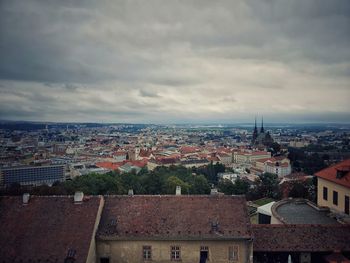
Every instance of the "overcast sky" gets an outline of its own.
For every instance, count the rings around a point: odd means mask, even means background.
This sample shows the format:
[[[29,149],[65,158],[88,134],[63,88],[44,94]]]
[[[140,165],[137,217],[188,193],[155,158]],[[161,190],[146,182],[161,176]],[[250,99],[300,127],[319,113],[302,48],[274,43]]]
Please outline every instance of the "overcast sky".
[[[230,123],[254,120],[255,115],[264,115],[265,122],[350,122],[350,0],[255,0],[236,0],[220,1],[216,0],[182,1],[170,0],[110,1],[96,0],[68,1],[0,0],[0,119],[15,120],[101,122],[166,123]]]

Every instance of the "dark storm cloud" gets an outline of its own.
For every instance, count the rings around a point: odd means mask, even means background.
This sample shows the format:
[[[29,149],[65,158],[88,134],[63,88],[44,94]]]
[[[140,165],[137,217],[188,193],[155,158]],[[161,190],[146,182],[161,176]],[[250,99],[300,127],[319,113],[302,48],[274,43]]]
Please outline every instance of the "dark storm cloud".
[[[275,120],[283,120],[291,112],[301,121],[303,114],[309,119],[312,114],[318,120],[334,118],[344,121],[344,112],[350,111],[348,102],[350,85],[350,0],[303,0],[191,1],[171,1],[153,0],[145,2],[140,0],[126,1],[77,1],[1,0],[0,5],[0,65],[1,117],[14,119],[27,118],[62,120],[83,119],[89,121],[89,117],[105,121],[121,120],[130,121],[161,121],[188,119],[189,115],[195,120],[212,120],[254,115],[258,112],[269,115]]]

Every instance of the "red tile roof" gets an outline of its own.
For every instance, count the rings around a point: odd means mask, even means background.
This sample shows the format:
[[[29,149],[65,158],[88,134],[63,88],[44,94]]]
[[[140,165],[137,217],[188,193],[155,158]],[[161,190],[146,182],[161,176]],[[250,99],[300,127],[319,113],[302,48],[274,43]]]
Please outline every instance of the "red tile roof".
[[[152,155],[152,151],[146,150],[141,149],[139,155],[141,157],[150,157]]]
[[[340,185],[350,188],[350,159],[344,161],[327,168],[320,171],[315,174],[316,176]],[[344,172],[344,176],[340,178],[337,178],[337,171],[341,170],[345,171]]]
[[[209,161],[218,162],[221,160],[217,157],[209,157],[207,158]]]
[[[232,156],[226,153],[222,152],[217,154],[219,158],[222,157],[230,157]]]
[[[107,169],[112,170],[116,170],[125,163],[123,162],[97,162],[99,163],[94,164],[98,167]]]
[[[141,168],[147,165],[148,161],[145,157],[144,159],[140,160],[129,161],[129,163],[130,163],[134,166],[140,167]]]
[[[313,252],[332,251],[337,250],[350,252],[350,225],[300,225],[277,224],[273,225],[252,225],[252,229],[254,237],[254,252],[287,252],[291,251],[296,252]]]
[[[272,158],[263,158],[261,159],[256,160],[256,162],[263,163],[264,163]]]
[[[178,162],[179,162],[179,158],[167,157],[163,157],[159,158],[156,158],[156,163],[159,164],[164,164],[162,165],[169,164],[174,164]]]
[[[295,180],[299,180],[303,181],[307,180],[310,176],[309,176],[306,174],[302,172],[294,172],[296,173],[292,173],[283,177],[286,179]]]
[[[197,147],[193,146],[183,146],[180,148],[180,152],[183,154],[194,153],[199,151],[201,150]]]
[[[249,219],[247,214],[246,201],[243,196],[178,196],[164,195],[166,196],[108,196],[105,200],[105,207],[102,216],[98,233],[98,237],[102,239],[129,239],[136,238],[159,239],[180,239],[184,240],[191,239],[220,239],[251,238],[250,224]],[[218,222],[218,227],[216,232],[211,226]]]
[[[0,262],[29,262],[29,260],[37,262],[63,262],[67,255],[69,249],[75,250],[76,263],[86,262],[91,239],[94,233],[94,227],[97,217],[98,210],[101,202],[101,197],[90,197],[80,204],[74,204],[73,197],[54,197],[32,196],[28,205],[22,205],[22,197],[0,197]]]

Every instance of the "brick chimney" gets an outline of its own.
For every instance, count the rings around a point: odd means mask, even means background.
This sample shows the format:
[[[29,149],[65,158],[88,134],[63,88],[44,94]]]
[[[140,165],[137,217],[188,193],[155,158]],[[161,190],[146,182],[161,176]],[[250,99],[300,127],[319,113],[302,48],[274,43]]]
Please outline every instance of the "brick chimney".
[[[216,188],[212,188],[214,189],[211,189],[210,194],[211,195],[218,195],[218,190]]]
[[[176,186],[176,195],[181,195],[181,186]]]
[[[81,203],[83,202],[84,194],[83,192],[75,192],[74,197],[74,203]]]
[[[24,205],[27,205],[29,202],[30,198],[30,194],[28,193],[24,193],[22,197],[22,201]]]

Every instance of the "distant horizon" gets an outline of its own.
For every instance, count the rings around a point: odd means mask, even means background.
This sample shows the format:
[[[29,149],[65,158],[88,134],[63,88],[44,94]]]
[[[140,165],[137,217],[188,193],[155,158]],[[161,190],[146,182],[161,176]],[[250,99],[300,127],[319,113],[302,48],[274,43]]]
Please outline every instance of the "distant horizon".
[[[87,124],[110,125],[150,125],[169,126],[174,125],[178,126],[182,125],[187,126],[215,126],[213,127],[236,125],[241,125],[252,127],[254,126],[254,122],[245,121],[239,122],[225,122],[217,123],[213,122],[199,123],[192,122],[176,123],[151,123],[143,122],[145,123],[139,122],[105,122],[85,121],[81,122],[61,121],[51,121],[19,120],[12,120],[0,119],[0,123],[21,123],[44,124],[48,125],[53,124],[62,124],[60,125],[69,124]],[[319,125],[350,125],[350,122],[264,122],[264,127],[280,125],[308,125],[312,126]],[[261,128],[261,122],[257,122],[257,126]]]

